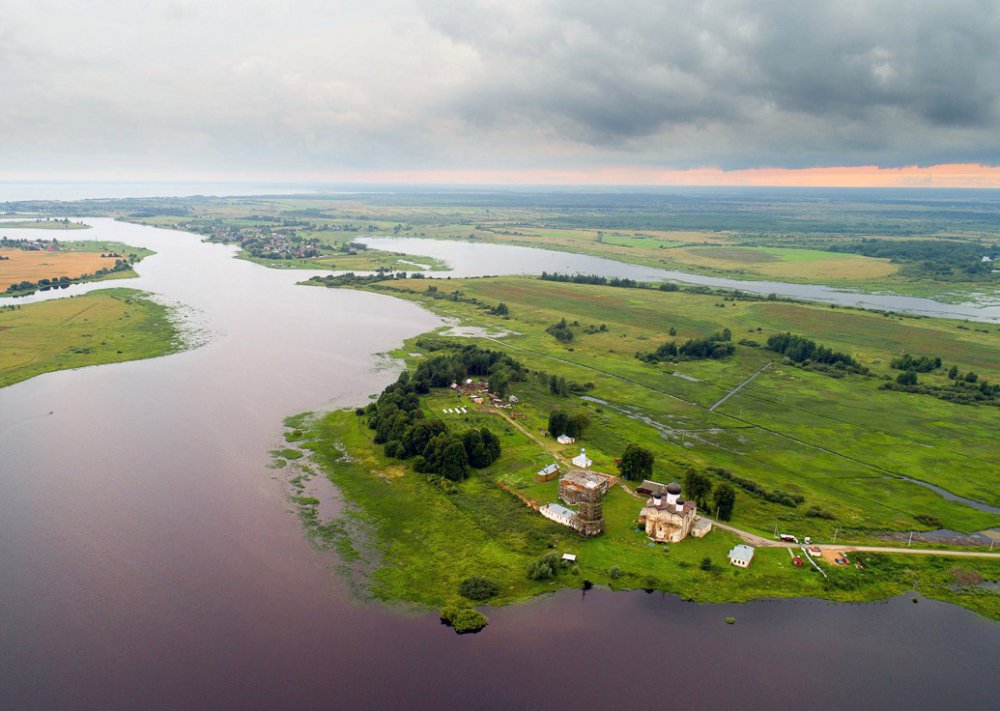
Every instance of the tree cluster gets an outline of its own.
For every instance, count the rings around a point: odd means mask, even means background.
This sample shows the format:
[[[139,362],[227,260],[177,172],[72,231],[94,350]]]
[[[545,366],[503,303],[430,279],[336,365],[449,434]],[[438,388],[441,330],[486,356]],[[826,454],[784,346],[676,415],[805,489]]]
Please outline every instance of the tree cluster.
[[[618,468],[621,476],[630,481],[638,481],[650,478],[653,470],[654,456],[653,452],[634,443],[628,443],[618,463]]]
[[[845,367],[857,368],[858,364],[852,357],[844,353],[834,351],[807,338],[789,333],[771,335],[767,341],[767,348],[783,355],[794,363],[799,364],[809,362],[820,363],[828,365],[836,365],[841,364]]]
[[[731,340],[732,336],[729,328],[706,337],[688,340],[679,346],[675,341],[666,342],[652,352],[642,352],[636,353],[636,358],[649,363],[669,361],[688,360],[723,359],[732,355],[735,351],[735,347]]]
[[[439,475],[450,481],[461,481],[468,476],[469,468],[485,468],[501,455],[500,439],[489,428],[471,429],[461,434],[451,431],[441,420],[425,417],[419,403],[419,394],[429,392],[431,387],[443,387],[464,379],[467,374],[496,377],[498,372],[515,373],[521,366],[504,354],[468,346],[457,352],[432,358],[422,362],[413,374],[403,373],[396,382],[385,388],[377,400],[362,411],[368,418],[368,426],[375,431],[374,442],[385,446],[385,455],[400,459],[414,458],[413,467],[418,472]]]
[[[546,328],[546,332],[553,336],[559,341],[563,343],[568,343],[573,342],[575,335],[564,317],[559,322]]]
[[[894,369],[905,371],[913,371],[917,373],[925,373],[934,371],[942,366],[942,361],[940,357],[921,356],[917,357],[905,353],[890,362],[890,367]]]
[[[648,288],[648,285],[631,279],[614,277],[610,278],[597,275],[584,275],[579,273],[574,275],[555,273],[549,273],[543,271],[540,277],[543,280],[559,282],[583,284],[608,286],[620,288]]]
[[[584,431],[589,424],[589,419],[586,414],[582,412],[568,413],[559,409],[555,409],[550,412],[548,420],[548,431],[552,437],[557,437],[563,435],[575,438],[581,438]]]

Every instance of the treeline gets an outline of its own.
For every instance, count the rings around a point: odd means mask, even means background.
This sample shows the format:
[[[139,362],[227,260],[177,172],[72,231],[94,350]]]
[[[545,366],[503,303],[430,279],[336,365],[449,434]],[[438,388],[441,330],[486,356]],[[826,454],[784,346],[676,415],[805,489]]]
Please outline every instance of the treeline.
[[[591,275],[577,274],[573,275],[556,273],[550,273],[543,271],[540,277],[542,280],[571,283],[597,285],[608,286],[622,288],[650,288],[649,284],[626,278],[621,278],[615,277],[609,278],[597,275]]]
[[[805,501],[803,496],[782,491],[777,489],[769,491],[754,481],[736,475],[725,469],[714,467],[707,467],[706,472],[730,482],[752,496],[774,503],[793,508],[797,507]]]
[[[953,367],[948,373],[953,382],[946,386],[921,383],[915,370],[903,371],[894,381],[890,380],[880,385],[881,389],[928,395],[953,403],[966,405],[983,404],[1000,406],[1000,384],[993,384],[984,379],[980,379],[976,373],[970,372],[960,376],[957,372],[957,368]]]
[[[595,388],[593,382],[582,383],[542,371],[531,371],[527,369],[518,361],[509,358],[509,365],[514,374],[502,370],[490,373],[490,387],[492,392],[495,386],[501,386],[505,377],[509,388],[510,383],[523,381],[530,377],[541,387],[548,387],[550,394],[566,397],[583,394]],[[451,339],[434,336],[422,336],[415,341],[417,346],[427,352],[444,352],[462,351],[471,347],[462,345]],[[497,353],[505,358],[510,357],[494,351],[486,351],[492,353]],[[507,392],[495,392],[501,396],[505,396]]]
[[[857,241],[834,244],[828,247],[828,251],[853,253],[869,257],[886,258],[895,263],[906,264],[905,270],[911,274],[947,280],[977,280],[992,277],[993,263],[981,261],[983,256],[995,257],[1000,255],[1000,246],[964,241],[924,240],[889,240],[873,238],[864,238]]]
[[[403,272],[396,273],[385,270],[378,270],[375,274],[367,275],[358,275],[353,272],[337,275],[313,276],[305,282],[329,287],[356,286],[367,285],[382,281],[404,279],[408,278],[407,273]]]
[[[789,361],[795,364],[839,377],[845,372],[852,372],[862,374],[868,374],[868,369],[862,366],[850,355],[830,349],[807,338],[789,333],[771,335],[767,341],[767,348],[785,356]]]
[[[435,357],[421,363],[414,373],[403,372],[396,382],[386,387],[375,402],[358,410],[358,415],[366,415],[369,428],[375,430],[374,443],[384,445],[385,455],[402,460],[412,458],[415,471],[441,477],[449,482],[459,482],[468,477],[470,468],[486,468],[501,455],[500,439],[488,428],[470,429],[462,433],[453,432],[439,418],[426,418],[418,395],[429,392],[430,387],[445,387],[468,376],[507,377],[524,371],[522,366],[503,354],[466,345],[460,352]]]
[[[651,352],[636,352],[635,357],[645,362],[651,363],[684,360],[722,359],[733,355],[735,347],[731,340],[732,336],[729,328],[724,330],[703,338],[689,339],[679,346],[675,341],[666,342]]]

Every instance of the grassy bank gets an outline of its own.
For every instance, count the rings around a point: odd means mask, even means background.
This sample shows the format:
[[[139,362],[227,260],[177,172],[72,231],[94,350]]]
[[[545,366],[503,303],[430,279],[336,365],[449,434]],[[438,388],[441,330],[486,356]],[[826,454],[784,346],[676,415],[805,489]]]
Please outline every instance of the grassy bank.
[[[81,296],[24,305],[0,307],[0,388],[50,371],[161,356],[180,348],[177,330],[168,317],[168,308],[154,302],[137,290],[118,288],[97,291]]]
[[[252,256],[245,252],[241,252],[238,257],[266,267],[280,269],[304,269],[342,271],[405,271],[409,272],[426,270],[435,271],[447,270],[446,262],[433,258],[396,252],[369,249],[356,254],[339,254],[333,253],[311,258],[273,259]]]
[[[442,389],[420,399],[425,413],[457,428],[488,426],[502,436],[503,457],[448,495],[402,461],[386,457],[361,418],[350,412],[332,413],[303,428],[303,445],[353,505],[352,518],[363,522],[380,555],[371,561],[371,590],[377,597],[431,606],[458,603],[457,585],[465,578],[483,575],[501,585],[500,602],[512,602],[558,587],[582,586],[585,580],[618,588],[655,588],[705,602],[788,596],[816,596],[839,600],[879,599],[908,590],[916,580],[921,593],[966,605],[995,618],[1000,614],[1000,595],[957,581],[1000,578],[1000,563],[930,557],[865,555],[865,569],[828,567],[829,578],[792,565],[787,550],[760,548],[749,571],[731,569],[724,556],[737,539],[717,529],[704,539],[653,548],[634,524],[642,503],[618,487],[606,498],[607,533],[590,541],[542,518],[517,497],[540,503],[556,500],[556,482],[535,482],[534,473],[555,457],[569,458],[584,445],[597,470],[616,473],[614,460],[631,441],[656,453],[655,480],[681,480],[689,467],[705,472],[717,486],[723,479],[710,468],[719,467],[765,488],[803,497],[803,503],[788,507],[739,488],[732,524],[770,538],[776,528],[817,540],[884,544],[881,533],[944,528],[970,532],[1000,525],[1000,516],[950,501],[899,476],[911,476],[995,505],[1000,487],[1000,459],[990,443],[1000,420],[1000,408],[952,404],[929,396],[880,389],[890,359],[902,351],[939,354],[947,362],[994,379],[1000,375],[1000,338],[995,327],[974,330],[959,322],[886,316],[868,312],[770,301],[734,301],[717,296],[548,282],[525,277],[437,281],[392,281],[368,287],[418,301],[441,314],[492,331],[496,337],[425,336],[410,340],[395,354],[413,365],[459,340],[508,353],[540,376],[515,383],[517,424]],[[655,350],[673,328],[679,341],[730,328],[734,339],[765,343],[768,335],[792,331],[853,354],[871,373],[836,377],[787,364],[765,348],[739,344],[729,359],[655,364],[635,359],[635,352]],[[590,423],[580,443],[563,447],[542,435],[551,409],[585,412]],[[528,581],[525,568],[547,552],[578,554],[578,564],[549,582]],[[586,398],[551,393],[548,380],[553,375],[583,386]],[[559,342],[545,329],[565,317],[575,335],[570,343]],[[769,361],[773,365],[715,410],[711,406]],[[470,413],[459,417],[444,413],[460,402]],[[505,318],[488,312],[502,301],[509,308]],[[337,526],[338,537],[352,527]]]
[[[91,226],[79,221],[74,222],[66,220],[43,218],[34,219],[6,220],[0,218],[0,231],[7,229],[31,229],[54,230],[73,230],[90,229]]]

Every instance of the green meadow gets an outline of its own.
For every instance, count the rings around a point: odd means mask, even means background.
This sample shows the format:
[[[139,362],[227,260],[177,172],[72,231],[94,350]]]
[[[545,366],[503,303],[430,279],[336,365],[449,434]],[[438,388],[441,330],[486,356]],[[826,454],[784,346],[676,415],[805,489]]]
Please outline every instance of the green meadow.
[[[538,503],[556,500],[557,482],[537,482],[533,475],[556,455],[569,459],[584,445],[597,470],[616,474],[615,459],[631,441],[655,451],[654,479],[681,480],[689,467],[708,473],[716,485],[723,481],[708,468],[716,466],[765,487],[804,497],[800,506],[784,506],[739,490],[732,524],[768,537],[777,529],[817,540],[883,544],[883,533],[941,527],[968,532],[1000,526],[1000,516],[947,500],[902,476],[934,483],[960,495],[1000,506],[1000,455],[990,441],[1000,422],[1000,407],[952,404],[929,396],[878,389],[899,349],[934,356],[992,379],[1000,376],[1000,335],[995,327],[973,330],[958,322],[910,318],[787,302],[736,300],[722,296],[571,284],[509,277],[436,281],[437,299],[427,292],[428,280],[390,280],[368,288],[418,301],[430,309],[493,334],[459,340],[506,352],[539,375],[515,384],[517,425],[444,389],[421,399],[425,412],[457,429],[487,425],[501,436],[503,457],[447,494],[403,462],[385,457],[359,415],[336,411],[313,422],[301,444],[340,489],[379,550],[371,565],[371,592],[379,598],[434,606],[459,603],[457,584],[479,574],[500,583],[500,603],[587,581],[618,587],[660,589],[701,601],[743,600],[756,597],[813,595],[841,600],[876,599],[907,590],[916,578],[925,594],[958,601],[994,617],[1000,613],[996,594],[954,586],[955,571],[974,570],[986,580],[1000,577],[998,562],[873,555],[865,570],[830,569],[830,577],[792,566],[786,549],[761,549],[747,572],[729,567],[724,555],[737,539],[721,531],[673,546],[652,546],[634,524],[642,502],[617,487],[605,498],[606,534],[590,541],[541,517],[517,497]],[[731,359],[652,364],[636,359],[636,352],[654,350],[662,341],[702,337],[728,327],[734,339],[764,343],[769,335],[791,331],[852,354],[872,371],[838,378],[790,365],[765,348],[738,345]],[[580,443],[563,447],[542,435],[551,409],[585,413],[590,423]],[[523,571],[546,551],[577,553],[579,563],[548,582],[530,582]],[[395,355],[414,364],[457,336],[439,335],[410,339]],[[551,374],[581,385],[581,396],[552,395],[547,385]],[[544,329],[565,317],[576,335],[570,343],[560,343]],[[770,361],[770,367],[714,411],[708,408]],[[486,308],[502,302],[510,309],[506,317],[489,314]],[[445,414],[460,403],[470,411],[468,415]]]
[[[170,320],[167,308],[151,300],[142,292],[130,289],[114,288],[91,292],[84,295],[31,304],[0,307],[0,388],[50,371],[155,357],[176,351],[180,346],[176,328]]]

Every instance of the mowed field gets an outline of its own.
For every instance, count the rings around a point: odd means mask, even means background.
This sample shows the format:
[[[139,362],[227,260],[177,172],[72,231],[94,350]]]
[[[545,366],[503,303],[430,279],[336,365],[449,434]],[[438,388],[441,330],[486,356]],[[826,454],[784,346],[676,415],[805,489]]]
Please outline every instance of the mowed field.
[[[675,248],[669,252],[670,258],[681,264],[786,279],[800,279],[834,281],[873,279],[890,276],[898,272],[898,266],[885,259],[876,259],[853,254],[804,249],[761,247],[702,247]]]
[[[0,310],[0,388],[49,371],[160,356],[177,349],[177,332],[168,317],[166,308],[146,298],[142,292],[129,289],[106,289],[76,297],[59,299],[21,306],[8,306]]]
[[[91,274],[102,268],[112,268],[115,263],[115,258],[101,257],[99,252],[58,251],[54,252],[40,251],[28,251],[16,249],[0,249],[0,256],[8,258],[0,260],[0,292],[12,285],[25,281],[36,282],[41,279],[57,279],[64,276],[72,279],[87,274]]]
[[[427,281],[386,282],[386,289],[414,289],[412,295],[440,312],[515,332],[482,345],[504,348],[526,365],[595,386],[589,393],[603,401],[600,423],[587,436],[596,461],[617,457],[628,440],[644,442],[656,451],[668,477],[680,477],[687,466],[720,466],[771,488],[804,495],[808,505],[795,510],[742,496],[738,522],[766,534],[779,521],[799,520],[813,532],[847,526],[868,530],[924,528],[914,516],[935,516],[948,527],[968,531],[1000,524],[1000,518],[947,500],[899,477],[906,476],[940,485],[956,493],[1000,507],[1000,456],[993,439],[1000,426],[1000,408],[952,404],[930,396],[881,390],[882,376],[895,377],[887,362],[901,351],[942,357],[946,368],[953,364],[995,382],[1000,376],[1000,333],[995,325],[976,330],[958,322],[885,316],[869,312],[781,302],[727,300],[717,296],[556,283],[526,278],[436,281],[439,291],[457,291],[488,304],[507,303],[510,319],[493,318],[471,304],[418,297],[427,287]],[[783,364],[781,357],[765,348],[739,345],[730,359],[651,364],[635,359],[635,352],[652,350],[665,341],[702,337],[730,328],[734,342],[749,340],[763,346],[769,335],[791,331],[852,355],[873,371],[871,376],[849,375],[840,379]],[[578,322],[573,343],[561,344],[544,330],[562,318]],[[711,412],[710,406],[770,361],[772,365],[744,389]],[[801,518],[812,505],[833,514],[834,519]],[[543,428],[547,411],[542,406],[530,422]],[[920,376],[925,382],[947,381],[941,373]],[[603,325],[607,331],[586,333],[587,327]]]

